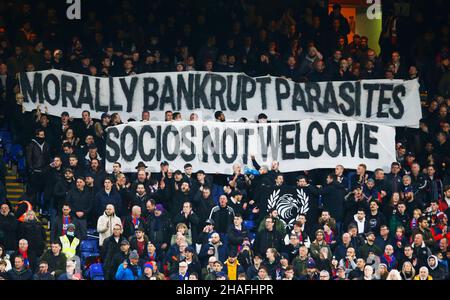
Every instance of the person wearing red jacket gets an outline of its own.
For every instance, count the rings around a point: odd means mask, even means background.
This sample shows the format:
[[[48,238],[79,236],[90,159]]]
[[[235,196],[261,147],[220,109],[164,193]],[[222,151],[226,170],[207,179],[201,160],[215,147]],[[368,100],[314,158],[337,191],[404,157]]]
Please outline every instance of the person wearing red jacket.
[[[435,225],[431,227],[431,232],[433,237],[435,241],[439,242],[442,238],[446,238],[448,241],[450,238],[450,234],[448,231],[448,227],[447,225],[448,219],[446,214],[442,212],[439,212],[436,219],[437,221]]]
[[[446,213],[448,218],[449,214],[450,198],[450,185],[446,185],[444,189],[444,198],[439,200],[438,205],[439,203],[439,210]]]

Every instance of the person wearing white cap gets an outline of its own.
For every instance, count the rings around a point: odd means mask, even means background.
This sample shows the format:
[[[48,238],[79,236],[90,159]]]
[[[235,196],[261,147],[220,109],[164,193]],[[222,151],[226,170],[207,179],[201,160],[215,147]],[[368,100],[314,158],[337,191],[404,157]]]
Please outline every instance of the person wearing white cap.
[[[170,278],[172,280],[189,280],[188,267],[188,266],[187,262],[183,261],[181,261],[178,265],[178,272],[171,275]]]

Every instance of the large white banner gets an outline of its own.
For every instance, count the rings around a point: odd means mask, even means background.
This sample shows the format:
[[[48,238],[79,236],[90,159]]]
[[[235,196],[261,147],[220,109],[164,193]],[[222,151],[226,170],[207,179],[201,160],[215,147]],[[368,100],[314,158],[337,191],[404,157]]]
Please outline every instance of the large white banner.
[[[297,83],[287,79],[268,76],[253,78],[241,73],[180,72],[160,73],[149,73],[125,77],[102,78],[56,70],[23,73],[20,77],[21,92],[24,96],[24,106],[27,111],[35,110],[38,104],[41,110],[46,109],[49,114],[58,116],[66,110],[77,119],[83,110],[89,110],[94,118],[99,118],[103,112],[119,112],[123,120],[132,119],[139,120],[143,110],[151,111],[151,120],[164,121],[164,112],[168,110],[181,112],[186,121],[190,113],[197,112],[202,120],[212,120],[215,111],[222,110],[228,120],[239,120],[242,116],[254,121],[259,113],[264,113],[272,120],[295,121],[309,118],[331,120],[350,120],[395,126],[418,127],[421,114],[419,87],[418,81],[388,80],[375,80]]]
[[[121,163],[123,172],[134,172],[139,161],[144,161],[149,167],[151,172],[159,172],[160,161],[168,161],[172,170],[182,169],[186,163],[191,163],[195,172],[201,169],[208,173],[232,174],[232,167],[234,163],[252,166],[251,158],[253,154],[260,165],[269,164],[275,160],[280,162],[280,169],[285,172],[323,168],[334,168],[338,163],[347,168],[355,168],[360,163],[365,163],[371,172],[380,167],[388,171],[391,163],[396,160],[395,153],[395,128],[386,126],[355,122],[325,121],[315,121],[310,119],[296,122],[259,124],[255,123],[211,122],[191,122],[187,121],[169,122],[135,122],[107,128],[106,155],[106,169],[112,172],[112,164],[117,161]]]

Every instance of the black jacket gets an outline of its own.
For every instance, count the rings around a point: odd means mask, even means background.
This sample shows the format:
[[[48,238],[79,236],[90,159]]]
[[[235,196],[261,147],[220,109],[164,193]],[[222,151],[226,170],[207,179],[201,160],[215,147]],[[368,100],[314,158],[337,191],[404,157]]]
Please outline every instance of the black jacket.
[[[320,190],[315,186],[311,184],[310,183],[307,187],[303,187],[297,186],[296,190],[299,195],[305,195],[305,199],[302,200],[306,201],[307,198],[307,202],[308,206],[308,210],[306,213],[307,219],[311,225],[315,226],[315,224],[319,217],[319,200]],[[312,232],[307,231],[306,234],[311,235]],[[315,232],[315,228],[311,228],[314,230]]]
[[[54,255],[51,249],[49,249],[41,256],[40,260],[42,261],[46,261],[48,264],[48,270],[50,273],[54,271],[55,272],[55,276],[56,278],[66,272],[66,264],[67,260],[66,256],[62,252],[57,256]]]
[[[182,212],[181,212],[173,217],[173,222],[171,223],[175,224],[184,223],[191,231],[192,240],[195,241],[197,240],[200,222],[200,220],[197,214],[192,211],[192,213],[187,216],[187,219]]]
[[[345,187],[341,184],[334,181],[330,184],[326,184],[321,191],[324,209],[328,210],[331,216],[338,221],[343,221],[344,213],[345,191]]]
[[[6,250],[14,250],[17,248],[18,242],[17,235],[18,221],[17,221],[15,216],[11,213],[9,215],[5,216],[1,214],[0,215],[0,243],[4,245],[6,248]]]
[[[118,187],[116,184],[116,189],[120,196],[122,203],[122,208],[126,211],[130,211],[132,207],[131,204],[132,204],[134,199],[134,195],[128,188],[124,187]]]
[[[261,265],[266,267],[268,270],[268,274],[271,278],[272,280],[276,280],[276,277],[277,269],[280,269],[281,266],[278,259],[271,263],[266,259],[262,262],[262,264]]]
[[[145,220],[141,217],[137,219],[136,226],[133,222],[133,219],[131,215],[127,215],[129,216],[126,216],[123,222],[123,233],[124,237],[128,239],[135,234],[135,231],[139,226],[140,225],[144,226],[145,222]]]
[[[238,246],[242,245],[243,241],[247,238],[249,240],[250,240],[248,231],[242,226],[242,230],[238,230],[235,226],[231,226],[228,231],[227,233],[228,241],[228,246],[230,250],[233,249],[238,250]]]
[[[43,176],[45,176],[45,180],[46,190],[48,190],[50,195],[53,195],[54,189],[57,183],[61,180],[65,180],[64,177],[64,173],[63,175],[64,170],[62,166],[59,169],[55,168],[48,168]]]
[[[385,179],[389,187],[389,191],[392,193],[396,192],[400,192],[401,187],[402,183],[402,174],[398,173],[399,174],[394,174],[390,173],[385,176]]]
[[[380,230],[381,225],[388,225],[388,224],[384,215],[379,209],[377,213],[377,214],[373,216],[370,211],[367,213],[366,218],[368,220],[370,228],[370,230],[376,233],[378,233]]]
[[[68,193],[71,189],[76,188],[75,181],[76,180],[67,181],[64,177],[59,178],[59,179],[54,187],[53,194],[53,199],[54,207],[57,211],[58,214],[60,212],[63,205],[67,198]]]
[[[184,202],[192,202],[193,197],[193,193],[191,191],[187,193],[182,193],[181,188],[177,190],[174,190],[171,194],[171,201],[169,209],[172,215],[173,216],[177,214],[178,212],[182,210]]]
[[[364,272],[357,268],[355,268],[355,269],[351,271],[348,275],[348,277],[350,280],[357,279],[362,279],[360,278],[364,277]]]
[[[135,235],[129,239],[130,245],[130,249],[131,251],[134,250],[138,251],[138,241]],[[144,235],[144,246],[143,251],[140,256],[140,260],[141,259],[145,258],[148,254],[148,251],[147,246],[149,241],[147,236]],[[148,261],[144,261],[143,263],[147,262]]]
[[[83,218],[81,219],[85,219],[87,215],[91,212],[93,205],[94,200],[94,196],[92,192],[88,189],[86,189],[86,188],[82,191],[77,188],[74,188],[69,191],[67,195],[67,201],[70,205],[71,208],[73,212],[83,212],[84,214]]]
[[[9,281],[10,280],[32,280],[33,276],[33,272],[29,269],[23,269],[23,270],[19,272],[17,271],[13,268],[7,272]]]
[[[62,235],[63,225],[63,216],[61,215],[57,215],[59,216],[56,216],[55,220],[51,227],[51,240],[57,240]],[[75,236],[79,238],[80,236],[80,226],[79,221],[75,217],[71,215],[69,219],[69,224],[71,223],[75,225]]]
[[[193,199],[193,208],[194,210],[197,214],[200,219],[201,222],[205,222],[208,218],[211,211],[215,204],[212,198],[212,195],[205,199],[202,195],[202,192],[199,190],[195,195]]]
[[[35,280],[55,280],[55,278],[54,276],[49,273],[51,272],[46,272],[48,273],[38,273],[34,274],[32,279]]]
[[[387,195],[386,196],[386,197],[381,200],[383,200],[382,203],[388,202],[388,198],[389,200],[390,198],[391,193],[390,186],[386,180],[387,179],[379,180],[375,179],[375,188],[378,192],[385,191]]]
[[[46,236],[46,232],[41,223],[35,222],[28,222],[20,223],[18,230],[18,238],[27,240],[29,245],[29,249],[36,253],[39,257],[43,253],[45,246]]]
[[[113,188],[108,195],[103,188],[102,190],[101,190],[96,194],[95,199],[95,203],[97,211],[98,212],[96,212],[98,216],[102,215],[105,210],[107,205],[110,204],[114,205],[115,211],[117,216],[122,217],[125,215],[125,210],[123,206],[122,205],[122,200],[120,194]]]
[[[39,144],[36,139],[32,139],[26,150],[26,158],[27,164],[29,169],[42,171],[49,165],[50,161],[50,149],[48,143],[44,141],[42,144]]]
[[[254,246],[255,252],[261,254],[264,258],[265,256],[266,250],[269,248],[273,248],[280,249],[283,244],[283,239],[284,237],[279,234],[274,227],[273,231],[269,231],[265,229],[257,234],[254,242]]]
[[[426,191],[427,185],[427,179],[425,175],[419,174],[415,176],[412,174],[410,174],[411,178],[411,185],[412,185],[415,198],[419,200],[420,203],[424,203],[426,200],[427,195]]]
[[[122,264],[124,260],[128,259],[129,255],[131,251],[131,247],[127,253],[120,251],[114,255],[112,261],[111,266],[109,270],[114,277],[115,280],[115,275],[120,265],[121,264]]]
[[[120,242],[126,238],[122,236],[121,235],[116,243],[116,241],[114,236],[113,235],[109,237],[104,241],[101,251],[101,255],[104,263],[105,277],[105,279],[111,279],[114,277],[115,273],[118,270],[113,270],[114,266],[114,259],[116,255],[117,254],[121,252],[120,249]]]
[[[142,207],[141,208],[141,210],[143,213],[147,211],[146,207],[146,203],[150,198],[148,194],[147,193],[141,196],[136,193],[133,198],[131,203],[131,207],[136,206]]]
[[[435,262],[439,264],[433,268],[431,268],[428,264],[429,274],[430,275],[431,275],[434,281],[435,280],[445,280],[447,275],[445,269],[445,267],[437,262]]]
[[[233,209],[229,206],[223,207],[219,206],[215,206],[211,211],[209,218],[213,220],[214,220],[215,226],[215,230],[219,233],[225,233],[228,231],[229,227],[233,225],[234,217],[234,213]]]
[[[29,262],[29,264],[28,269],[32,272],[34,273],[36,270],[38,262],[38,258],[35,253],[35,252],[28,249],[27,254]],[[10,258],[10,263],[11,261],[13,266],[14,264],[15,257],[20,255],[20,253],[18,250],[12,254]]]
[[[414,256],[417,258],[417,262],[418,268],[419,268],[423,266],[428,266],[427,260],[431,253],[430,249],[423,243],[422,246],[416,248],[414,244],[412,245],[413,251]]]
[[[166,213],[163,213],[159,218],[153,215],[148,217],[145,224],[145,231],[150,241],[155,244],[158,248],[164,243],[170,244],[171,237],[172,233],[172,223],[170,219]]]

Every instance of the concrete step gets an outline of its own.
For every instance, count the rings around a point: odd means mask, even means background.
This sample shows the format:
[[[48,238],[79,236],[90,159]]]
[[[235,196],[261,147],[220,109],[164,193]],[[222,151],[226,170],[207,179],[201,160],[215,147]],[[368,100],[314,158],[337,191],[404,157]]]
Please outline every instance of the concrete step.
[[[18,193],[22,194],[24,191],[24,189],[22,188],[8,188],[7,186],[7,190],[8,194],[11,193]]]
[[[17,169],[7,169],[7,176],[5,176],[6,182],[7,197],[12,205],[17,205],[19,201],[18,201],[21,197],[25,191],[25,185],[21,182],[17,182]],[[41,220],[43,224],[43,228],[45,229],[46,233],[46,245],[47,249],[50,245],[49,243],[50,241],[50,231],[48,226],[48,222],[47,218],[41,218],[40,212],[36,212],[36,216]]]

